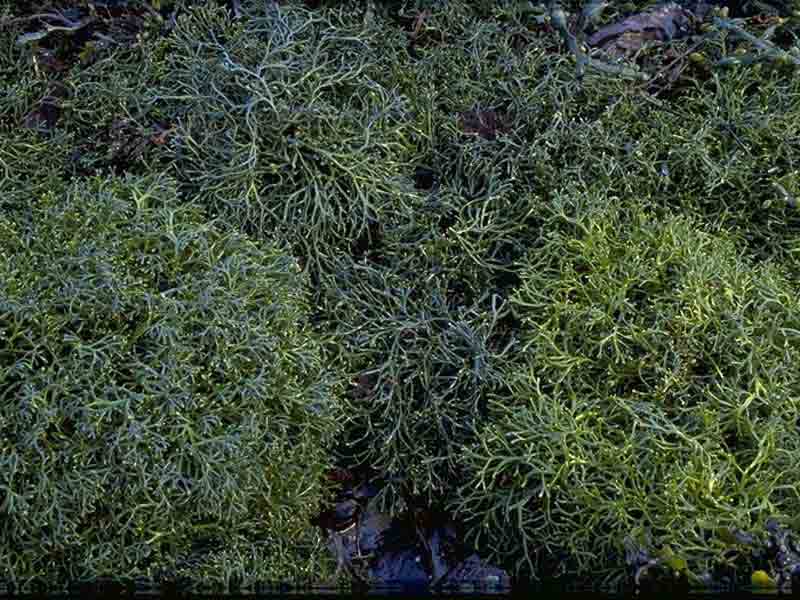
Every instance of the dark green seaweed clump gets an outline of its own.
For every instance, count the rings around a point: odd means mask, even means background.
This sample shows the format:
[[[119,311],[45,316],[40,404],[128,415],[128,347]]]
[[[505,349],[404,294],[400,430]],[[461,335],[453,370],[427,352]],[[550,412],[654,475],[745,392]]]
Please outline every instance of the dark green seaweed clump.
[[[267,242],[256,243],[220,223],[208,222],[196,206],[176,199],[174,182],[163,176],[89,179],[69,186],[66,192],[30,196],[27,209],[0,216],[0,557],[0,572],[14,581],[41,580],[60,583],[107,575],[120,578],[189,575],[207,582],[301,580],[324,573],[316,537],[308,523],[324,496],[321,475],[328,461],[326,450],[339,427],[335,391],[321,363],[320,344],[307,326],[307,292],[295,260]]]
[[[402,48],[400,35],[375,27],[367,28],[347,10],[315,13],[297,6],[246,4],[247,18],[233,22],[222,7],[197,8],[182,14],[165,47],[165,66],[170,74],[153,90],[151,101],[171,111],[176,124],[172,155],[181,181],[212,212],[256,235],[272,232],[286,235],[299,253],[314,264],[327,261],[352,239],[365,235],[376,222],[402,211],[411,197],[409,180],[402,177],[405,165],[413,151],[413,122],[404,97],[395,89],[380,82]]]
[[[622,572],[626,562],[695,573],[738,566],[780,572],[780,561],[756,565],[750,551],[767,545],[766,516],[795,529],[797,486],[787,473],[797,461],[797,278],[800,274],[800,118],[795,59],[760,60],[796,51],[799,18],[735,20],[751,37],[707,18],[670,40],[651,39],[622,63],[629,76],[591,67],[578,80],[575,58],[539,4],[489,0],[202,2],[197,0],[7,3],[0,10],[0,395],[0,577],[97,578],[108,572],[231,582],[327,576],[309,518],[323,494],[319,476],[326,462],[388,480],[377,497],[396,513],[405,506],[454,506],[472,529],[478,551],[500,557],[520,574]],[[654,2],[606,3],[592,28],[619,21]],[[586,1],[562,1],[572,30]]]
[[[481,432],[480,441],[464,458],[473,476],[461,490],[460,509],[478,517],[472,536],[529,575],[540,575],[548,560],[561,556],[560,568],[596,575],[625,563],[625,541],[645,547],[672,569],[699,576],[720,562],[749,566],[750,551],[725,533],[736,530],[761,538],[767,518],[794,518],[800,509],[796,469],[800,454],[800,370],[800,306],[796,286],[776,266],[747,260],[726,233],[703,233],[692,219],[681,216],[656,217],[651,211],[565,196],[559,200],[560,217],[554,217],[544,243],[527,257],[521,286],[511,300],[521,322],[523,346],[520,363],[506,371],[512,394],[492,400],[495,421]]]

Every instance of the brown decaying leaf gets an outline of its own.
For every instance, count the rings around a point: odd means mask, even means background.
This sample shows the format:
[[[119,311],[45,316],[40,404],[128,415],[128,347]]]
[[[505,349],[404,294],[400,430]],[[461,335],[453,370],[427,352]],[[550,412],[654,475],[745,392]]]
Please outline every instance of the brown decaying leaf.
[[[476,109],[460,113],[460,119],[462,128],[465,133],[476,133],[485,139],[490,140],[496,139],[497,133],[506,131],[506,126],[505,119],[494,110],[484,110]]]
[[[414,21],[414,26],[412,32],[409,34],[411,39],[414,40],[418,37],[424,25],[425,20],[430,17],[431,14],[430,11],[426,9],[419,13],[416,17]]]
[[[673,2],[658,5],[649,10],[630,16],[622,21],[602,28],[588,38],[587,42],[590,46],[601,47],[610,54],[615,55],[628,54],[638,51],[647,41],[667,41],[687,35],[692,14]]]
[[[23,123],[23,127],[42,131],[49,131],[55,126],[61,114],[61,100],[67,96],[67,91],[64,85],[54,81],[50,83],[45,94],[38,103],[24,118]]]
[[[174,127],[164,129],[157,125],[157,132],[150,136],[150,142],[156,145],[164,145],[167,141],[169,135],[175,131]]]

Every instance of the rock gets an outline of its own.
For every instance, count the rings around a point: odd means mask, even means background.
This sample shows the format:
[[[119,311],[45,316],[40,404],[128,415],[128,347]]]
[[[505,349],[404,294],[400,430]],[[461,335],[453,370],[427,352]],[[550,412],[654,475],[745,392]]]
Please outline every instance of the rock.
[[[350,483],[339,495],[339,502],[324,512],[315,520],[328,534],[328,544],[337,561],[337,572],[346,571],[355,581],[376,587],[384,586],[454,588],[506,589],[510,584],[508,575],[504,570],[486,564],[475,554],[465,550],[463,543],[458,538],[455,525],[447,519],[431,520],[419,519],[419,514],[405,514],[395,517],[369,508],[369,499],[375,496],[377,490],[371,485]]]

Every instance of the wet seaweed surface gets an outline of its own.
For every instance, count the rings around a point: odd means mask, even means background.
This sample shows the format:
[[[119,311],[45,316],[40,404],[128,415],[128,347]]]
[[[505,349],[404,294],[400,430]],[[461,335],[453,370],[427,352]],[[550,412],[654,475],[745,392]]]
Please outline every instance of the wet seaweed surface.
[[[800,455],[800,229],[799,4],[790,0],[635,2],[302,1],[56,0],[3,6],[0,19],[0,573],[15,589],[62,588],[68,580],[102,580],[115,568],[124,588],[245,590],[267,581],[365,591],[504,592],[536,582],[634,591],[749,588],[788,591],[800,588],[798,459]]]

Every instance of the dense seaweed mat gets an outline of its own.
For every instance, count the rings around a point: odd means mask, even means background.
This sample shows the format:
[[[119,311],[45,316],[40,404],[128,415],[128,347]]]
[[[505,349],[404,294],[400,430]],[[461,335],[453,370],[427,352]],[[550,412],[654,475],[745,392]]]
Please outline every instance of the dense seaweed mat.
[[[17,584],[99,578],[111,574],[173,583],[186,575],[222,587],[266,581],[346,581],[326,546],[366,515],[412,523],[421,514],[453,519],[453,544],[507,570],[519,581],[561,576],[608,583],[680,580],[692,585],[749,582],[789,586],[798,569],[800,422],[800,215],[800,94],[797,71],[800,7],[791,2],[672,3],[398,1],[374,2],[109,2],[7,4],[0,14],[0,360],[0,570]],[[320,519],[340,477],[375,490],[342,524]],[[363,572],[391,572],[391,565],[374,563]]]
[[[44,193],[19,212],[9,211],[0,218],[2,314],[3,528],[0,554],[4,572],[19,578],[39,577],[51,583],[113,574],[125,578],[158,573],[231,579],[244,569],[261,577],[304,577],[317,570],[314,552],[319,544],[306,525],[325,497],[322,474],[328,459],[324,449],[338,429],[335,398],[321,364],[320,344],[304,324],[308,296],[295,261],[272,246],[255,243],[222,226],[208,222],[200,209],[176,198],[174,184],[165,178],[93,178],[70,185],[62,194]]]

